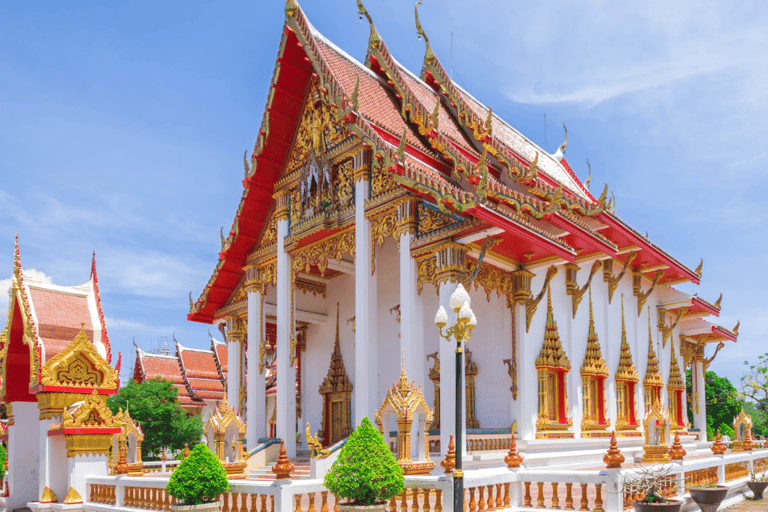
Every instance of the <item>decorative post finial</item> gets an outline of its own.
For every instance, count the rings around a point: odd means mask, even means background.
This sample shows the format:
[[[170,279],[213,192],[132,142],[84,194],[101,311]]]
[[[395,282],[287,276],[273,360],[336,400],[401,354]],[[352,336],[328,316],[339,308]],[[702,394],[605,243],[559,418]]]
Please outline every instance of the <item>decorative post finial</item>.
[[[189,456],[190,452],[188,445],[188,443],[185,443],[185,446],[182,459],[185,459]]]
[[[617,441],[615,431],[614,429],[611,433],[610,445],[608,450],[606,454],[604,455],[603,460],[606,464],[606,468],[611,469],[616,469],[621,468],[622,463],[625,461],[625,457],[621,454],[619,449],[617,445]]]
[[[680,444],[679,432],[676,431],[674,441],[672,445],[669,450],[669,455],[672,460],[678,460],[682,461],[687,452],[682,446],[681,442]]]
[[[721,435],[719,429],[717,429],[715,441],[711,447],[712,452],[716,455],[722,455],[726,451],[727,447],[721,440]]]
[[[448,449],[445,457],[440,465],[444,469],[446,474],[450,473],[454,470],[455,466],[455,456],[456,458],[455,445],[453,439],[453,434],[450,434]]]
[[[510,447],[507,456],[503,459],[509,469],[519,468],[522,463],[523,459],[516,447],[515,434],[512,428],[511,435]]]
[[[121,444],[118,462],[114,469],[115,473],[119,475],[128,473],[128,465],[126,459],[125,447]]]
[[[279,457],[276,462],[272,467],[272,472],[275,473],[277,480],[281,480],[290,479],[292,473],[294,469],[294,465],[291,463],[286,454],[286,450],[284,445],[284,441],[281,440],[281,447],[279,453]]]

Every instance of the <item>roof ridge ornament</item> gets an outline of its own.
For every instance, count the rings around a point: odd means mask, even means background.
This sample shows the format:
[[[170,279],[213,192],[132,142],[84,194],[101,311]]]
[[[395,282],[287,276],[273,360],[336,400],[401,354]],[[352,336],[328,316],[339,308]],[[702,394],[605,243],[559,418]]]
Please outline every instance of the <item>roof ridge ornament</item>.
[[[591,166],[589,162],[588,157],[586,160],[588,167],[588,177],[586,181],[584,182],[584,186],[588,189],[589,189],[591,181],[592,174],[591,171]]]
[[[361,0],[357,0],[359,18],[362,20],[362,16],[366,17],[369,23],[370,27],[369,48],[377,48],[381,41],[381,38],[376,29],[372,19],[368,12],[365,8]]]
[[[299,9],[299,6],[296,0],[287,0],[286,2],[285,11],[286,15],[290,17],[293,17],[298,9]]]
[[[699,264],[694,271],[694,272],[697,276],[701,277],[703,264],[703,258],[701,258]]]
[[[422,4],[423,0],[418,0],[415,4],[414,8],[415,14],[415,19],[418,37],[419,39],[423,38],[426,44],[426,50],[424,60],[430,63],[434,62],[436,60],[436,56],[433,51],[430,44],[426,34],[420,22],[418,12],[418,6]]]
[[[244,175],[247,179],[251,171],[247,158],[248,150],[245,150],[244,155]]]

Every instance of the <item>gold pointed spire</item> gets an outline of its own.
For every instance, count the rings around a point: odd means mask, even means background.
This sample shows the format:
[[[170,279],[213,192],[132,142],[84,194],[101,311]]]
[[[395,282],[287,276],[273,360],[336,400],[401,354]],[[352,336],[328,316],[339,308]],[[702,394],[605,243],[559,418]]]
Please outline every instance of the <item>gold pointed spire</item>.
[[[664,384],[662,376],[658,366],[658,362],[653,345],[652,332],[650,314],[650,308],[648,308],[648,357],[646,372],[644,380],[644,386],[663,387]]]
[[[586,350],[584,360],[581,369],[581,376],[602,376],[607,377],[609,373],[608,368],[601,354],[601,349],[596,331],[595,330],[593,312],[593,305],[591,295],[591,285],[589,288],[589,312],[590,316],[589,325],[589,331]]]
[[[681,375],[676,354],[673,340],[671,340],[671,351],[670,366],[669,377],[667,385],[668,390],[684,390],[685,388]]]
[[[426,50],[424,59],[426,63],[431,63],[435,61],[436,57],[432,49],[426,34],[420,22],[418,12],[418,7],[422,2],[424,0],[418,0],[415,4],[414,8],[415,12],[415,18],[417,33],[420,38],[424,37],[423,38],[426,44]]]
[[[340,338],[339,329],[340,321],[339,304],[337,301],[336,332],[334,346],[329,367],[327,374],[318,391],[321,394],[346,391],[351,392],[353,388],[346,373],[341,351],[340,346]]]
[[[627,341],[623,300],[623,293],[621,302],[622,306],[622,326],[621,343],[619,364],[616,372],[615,379],[619,381],[638,382],[639,378],[638,374],[634,366],[630,347]]]
[[[563,349],[558,330],[556,321],[554,319],[551,296],[551,287],[548,283],[547,288],[547,320],[545,328],[545,337],[543,345],[539,355],[536,361],[536,368],[557,368],[570,370],[571,365]]]
[[[408,379],[405,368],[404,359],[404,350],[401,350],[401,371],[397,386],[399,390],[402,395],[406,395],[410,392],[411,388],[411,384]]]

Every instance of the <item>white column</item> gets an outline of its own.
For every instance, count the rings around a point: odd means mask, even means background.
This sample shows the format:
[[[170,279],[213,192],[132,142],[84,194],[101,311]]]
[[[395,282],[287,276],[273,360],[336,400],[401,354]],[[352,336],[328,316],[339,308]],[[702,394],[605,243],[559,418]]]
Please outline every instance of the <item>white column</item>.
[[[36,434],[40,432],[38,407],[36,402],[12,402],[12,412],[15,423],[9,427],[8,452],[8,463],[9,469],[8,479],[10,495],[6,500],[6,510],[12,510],[26,506],[26,502],[33,502],[38,500],[40,496],[38,493],[39,473],[40,440],[36,439]]]
[[[401,319],[400,328],[400,346],[405,359],[405,366],[408,377],[424,388],[426,382],[425,377],[424,322],[422,297],[417,293],[417,267],[416,262],[411,256],[410,246],[414,236],[412,228],[407,227],[401,231],[399,239],[400,291],[400,315]],[[414,215],[415,203],[407,202],[401,205],[400,212],[400,220],[401,224],[410,222]]]
[[[241,385],[240,378],[241,373],[240,360],[241,345],[239,335],[230,337],[230,331],[227,332],[228,364],[227,387],[227,401],[237,412],[239,408],[239,390]]]
[[[276,369],[277,373],[276,390],[276,423],[277,437],[283,440],[289,458],[295,457],[296,451],[296,414],[295,369],[291,362],[291,352],[290,348],[291,338],[294,329],[291,324],[291,302],[290,255],[284,250],[284,240],[288,233],[287,203],[284,205],[286,215],[277,221],[277,304],[276,308],[277,326]],[[282,196],[277,198],[287,202],[288,197]]]
[[[517,353],[518,398],[517,402],[519,413],[517,420],[517,428],[519,439],[529,441],[535,439],[536,430],[535,426],[538,413],[538,373],[534,363],[536,358],[530,353],[535,350],[534,343],[527,338],[525,304],[516,303],[514,307]]]
[[[266,437],[265,427],[266,423],[266,396],[265,377],[264,373],[259,371],[259,366],[261,362],[259,358],[259,347],[264,335],[264,326],[260,313],[261,291],[248,291],[248,320],[247,343],[247,404],[246,411],[247,415],[246,422],[247,450],[252,450],[257,445],[258,439]]]
[[[364,178],[356,180],[355,187],[355,354],[354,416],[355,425],[359,425],[363,417],[367,416],[373,422],[375,410],[381,405],[377,399],[377,383],[378,379],[377,358],[377,296],[376,275],[371,273],[371,259],[372,255],[370,222],[365,216],[365,201],[369,198],[369,180]]]
[[[39,452],[41,455],[39,458],[39,471],[38,494],[38,499],[41,497],[45,487],[54,488],[52,484],[52,465],[56,463],[52,458],[51,439],[48,435],[48,431],[50,426],[61,419],[54,417],[54,418],[39,420],[38,429],[39,427]]]
[[[702,362],[695,359],[692,368],[693,407],[694,428],[699,429],[699,441],[705,441],[707,436],[706,425],[706,406],[704,370]],[[698,402],[698,411],[697,409]]]

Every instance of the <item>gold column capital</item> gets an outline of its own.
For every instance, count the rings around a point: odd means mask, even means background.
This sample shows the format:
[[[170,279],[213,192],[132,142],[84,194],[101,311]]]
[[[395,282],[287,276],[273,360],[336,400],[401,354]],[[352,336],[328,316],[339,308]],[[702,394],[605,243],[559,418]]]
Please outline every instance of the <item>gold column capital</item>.
[[[438,284],[444,281],[459,282],[465,280],[467,275],[466,258],[467,247],[454,241],[448,240],[435,247],[434,251],[436,260],[435,283]]]
[[[289,189],[284,189],[277,192],[273,195],[273,199],[275,199],[276,203],[275,215],[274,216],[276,221],[284,220],[289,218],[290,204],[291,193]]]
[[[418,215],[417,211],[418,199],[414,197],[409,197],[398,205],[398,236],[404,233],[416,234],[416,230],[418,221]]]

